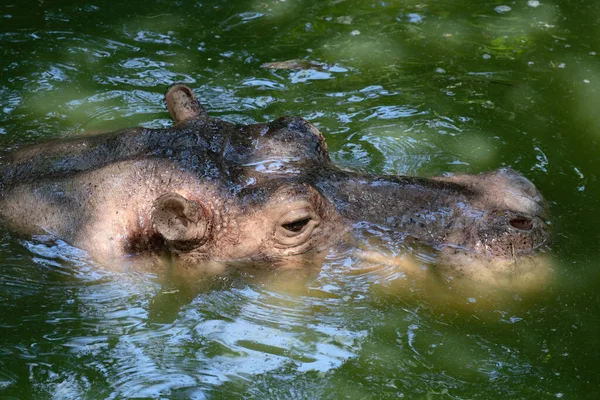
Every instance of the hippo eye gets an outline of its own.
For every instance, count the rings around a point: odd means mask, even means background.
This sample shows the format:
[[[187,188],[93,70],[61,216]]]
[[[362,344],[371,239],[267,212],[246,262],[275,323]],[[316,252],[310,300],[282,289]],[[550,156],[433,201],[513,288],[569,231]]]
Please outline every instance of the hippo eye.
[[[306,226],[307,226],[311,220],[310,216],[290,223],[282,224],[282,227],[287,230],[293,232],[299,232]]]
[[[288,205],[275,226],[275,247],[284,249],[295,248],[304,244],[313,236],[315,229],[319,226],[320,220],[310,205],[303,202],[296,205]]]

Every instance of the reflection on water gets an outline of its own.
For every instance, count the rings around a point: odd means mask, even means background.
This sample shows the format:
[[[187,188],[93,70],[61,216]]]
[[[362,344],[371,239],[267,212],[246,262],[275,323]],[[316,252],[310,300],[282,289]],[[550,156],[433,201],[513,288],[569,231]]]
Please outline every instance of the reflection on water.
[[[39,324],[52,328],[50,332],[43,332],[42,343],[23,343],[24,348],[34,348],[17,356],[29,366],[33,386],[42,385],[41,391],[55,395],[68,392],[70,397],[83,396],[91,388],[92,377],[110,382],[112,394],[121,397],[151,397],[185,388],[207,387],[238,379],[247,380],[254,376],[277,370],[315,371],[324,373],[339,366],[355,354],[367,331],[348,329],[338,308],[341,298],[331,294],[331,286],[339,283],[325,283],[319,278],[312,282],[307,295],[297,295],[277,291],[277,285],[263,282],[250,283],[239,277],[218,277],[211,283],[198,283],[199,287],[161,287],[152,277],[128,273],[114,274],[105,272],[90,264],[79,251],[59,241],[34,242],[26,241],[24,246],[34,254],[30,260],[56,278],[45,282],[31,278],[31,272],[16,268],[3,276],[3,298],[15,301],[23,300],[39,291],[53,291],[57,296],[50,309],[38,314]],[[55,359],[52,363],[39,362],[36,348]],[[13,323],[5,324],[4,328],[16,327],[28,321],[15,316]],[[13,348],[3,346],[1,352],[13,352]],[[71,267],[65,272],[62,265],[68,261]],[[75,365],[86,365],[82,370]]]
[[[445,312],[472,312],[479,307],[480,318],[493,319],[488,313],[500,304],[504,307],[514,301],[511,297],[495,295],[476,303],[487,293],[467,284],[462,287],[432,276],[436,254],[419,251],[403,238],[375,227],[361,226],[355,243],[343,243],[331,250],[322,267],[314,272],[249,269],[234,268],[227,274],[196,282],[182,281],[131,272],[108,272],[90,262],[83,252],[51,237],[44,237],[22,242],[24,248],[5,249],[2,258],[7,261],[2,277],[3,330],[6,334],[0,347],[0,354],[11,355],[0,367],[1,384],[9,388],[18,381],[14,366],[27,370],[32,392],[58,397],[77,398],[93,393],[110,397],[156,397],[167,394],[203,397],[204,392],[231,385],[251,386],[256,377],[283,374],[291,378],[315,373],[329,378],[315,384],[314,390],[325,391],[332,373],[348,362],[369,353],[373,335],[380,329],[392,329],[397,337],[395,369],[434,368],[433,359],[450,357],[446,351],[454,352],[450,332],[421,311],[423,306],[445,307]],[[392,312],[378,307],[390,297],[400,306]],[[37,335],[21,337],[21,330],[36,325]],[[501,321],[516,323],[524,318],[503,314]],[[30,299],[42,296],[42,303],[30,304]],[[473,359],[461,360],[467,369]],[[478,351],[490,350],[484,343]],[[20,312],[10,313],[12,306]]]

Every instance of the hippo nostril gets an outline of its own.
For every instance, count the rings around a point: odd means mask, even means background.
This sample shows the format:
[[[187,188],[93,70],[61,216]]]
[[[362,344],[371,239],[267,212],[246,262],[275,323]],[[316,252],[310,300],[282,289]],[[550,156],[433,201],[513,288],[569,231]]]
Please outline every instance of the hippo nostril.
[[[529,231],[533,229],[533,222],[531,219],[524,217],[518,217],[510,220],[509,223],[511,226],[517,229],[525,231]]]

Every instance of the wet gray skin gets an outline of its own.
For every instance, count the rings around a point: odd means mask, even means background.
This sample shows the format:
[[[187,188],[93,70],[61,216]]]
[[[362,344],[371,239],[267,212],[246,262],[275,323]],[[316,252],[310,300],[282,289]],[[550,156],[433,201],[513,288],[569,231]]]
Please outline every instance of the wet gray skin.
[[[238,125],[209,117],[188,87],[176,84],[167,91],[166,103],[175,125],[167,129],[132,128],[109,133],[31,145],[0,154],[0,217],[4,225],[21,234],[49,233],[87,251],[96,261],[112,267],[125,259],[140,267],[156,269],[172,263],[203,269],[213,261],[264,260],[299,266],[337,242],[360,221],[416,239],[438,250],[460,274],[471,274],[463,260],[498,260],[500,265],[533,255],[548,240],[549,234],[544,218],[543,199],[531,182],[510,168],[481,174],[431,178],[373,175],[342,170],[331,163],[323,135],[310,123],[300,117],[283,117],[266,124]]]

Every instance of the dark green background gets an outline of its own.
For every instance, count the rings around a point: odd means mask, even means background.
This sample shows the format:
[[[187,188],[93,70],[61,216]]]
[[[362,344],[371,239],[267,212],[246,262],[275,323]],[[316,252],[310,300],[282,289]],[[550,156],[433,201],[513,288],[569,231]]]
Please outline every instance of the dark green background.
[[[333,160],[345,167],[375,172],[430,175],[465,172],[476,173],[509,165],[531,179],[548,199],[553,217],[555,277],[542,294],[458,294],[449,302],[440,302],[418,283],[401,292],[393,288],[402,277],[385,266],[372,273],[344,249],[331,252],[320,274],[294,293],[273,289],[265,277],[254,279],[250,274],[216,279],[190,291],[146,275],[108,273],[92,265],[73,248],[45,240],[21,241],[0,230],[0,397],[5,398],[362,398],[529,398],[599,399],[600,395],[599,205],[600,115],[600,3],[594,0],[482,1],[257,0],[253,1],[53,1],[2,0],[0,7],[0,146],[9,147],[33,140],[139,125],[154,127],[170,124],[161,97],[169,83],[184,82],[191,86],[211,114],[237,123],[263,122],[285,114],[303,115],[325,133]],[[273,71],[260,68],[261,63],[300,58],[317,60],[333,66],[327,71]]]

